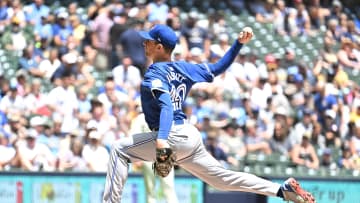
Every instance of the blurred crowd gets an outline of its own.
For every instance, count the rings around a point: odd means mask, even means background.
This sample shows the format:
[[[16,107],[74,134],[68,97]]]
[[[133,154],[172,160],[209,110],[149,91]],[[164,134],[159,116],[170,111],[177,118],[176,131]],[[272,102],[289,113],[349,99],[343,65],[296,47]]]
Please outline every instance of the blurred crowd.
[[[148,62],[142,47],[143,42],[137,32],[150,29],[156,23],[167,24],[175,30],[179,40],[173,54],[173,61],[185,60],[196,63],[215,62],[226,52],[233,42],[233,33],[229,33],[225,13],[211,8],[207,14],[194,10],[186,11],[174,1],[157,0],[151,1],[94,0],[82,7],[82,1],[74,1],[64,5],[45,4],[44,0],[22,1],[18,0],[4,1],[0,1],[0,29],[2,54],[15,56],[17,67],[14,77],[7,77],[5,68],[1,65],[0,90],[0,170],[53,171],[83,171],[106,172],[110,146],[116,140],[130,135],[130,127],[141,113],[139,98],[139,86]],[[262,154],[268,156],[275,154],[286,156],[293,164],[315,169],[322,167],[333,169],[360,169],[360,88],[356,81],[350,80],[349,74],[356,74],[360,69],[360,25],[358,16],[339,1],[297,0],[292,1],[272,0],[240,1],[225,1],[224,7],[233,12],[247,10],[241,15],[253,15],[257,21],[265,26],[271,25],[275,34],[291,36],[323,37],[323,47],[316,47],[320,53],[310,66],[297,56],[295,50],[289,47],[282,47],[284,55],[269,53],[261,58],[256,50],[244,46],[227,72],[215,78],[213,83],[196,84],[183,107],[190,122],[196,125],[201,132],[208,151],[226,165],[239,166],[239,161],[250,154]],[[209,1],[207,5],[211,7],[213,2]],[[321,36],[321,28],[326,32]],[[99,80],[98,75],[105,75]]]

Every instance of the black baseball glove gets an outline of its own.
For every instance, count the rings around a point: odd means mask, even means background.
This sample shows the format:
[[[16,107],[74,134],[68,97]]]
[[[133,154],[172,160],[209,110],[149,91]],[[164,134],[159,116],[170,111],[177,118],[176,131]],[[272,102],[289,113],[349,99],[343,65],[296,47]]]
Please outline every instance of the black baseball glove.
[[[156,149],[156,159],[154,163],[153,164],[153,169],[155,174],[162,177],[166,177],[171,171],[174,165],[176,159],[175,154],[172,150],[171,148],[162,148],[160,149]]]

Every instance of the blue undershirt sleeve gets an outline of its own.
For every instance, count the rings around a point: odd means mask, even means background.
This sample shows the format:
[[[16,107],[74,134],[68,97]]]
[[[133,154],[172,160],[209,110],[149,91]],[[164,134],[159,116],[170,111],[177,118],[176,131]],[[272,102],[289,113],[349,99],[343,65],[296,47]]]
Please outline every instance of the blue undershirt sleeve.
[[[243,45],[244,44],[239,43],[238,40],[236,40],[231,47],[219,61],[213,64],[208,64],[211,71],[215,76],[219,75],[224,72],[233,62]]]
[[[169,94],[161,91],[154,91],[154,94],[155,96],[158,100],[161,111],[160,110],[159,128],[158,135],[158,139],[162,139],[167,140],[172,124],[173,118],[173,107],[170,96]]]

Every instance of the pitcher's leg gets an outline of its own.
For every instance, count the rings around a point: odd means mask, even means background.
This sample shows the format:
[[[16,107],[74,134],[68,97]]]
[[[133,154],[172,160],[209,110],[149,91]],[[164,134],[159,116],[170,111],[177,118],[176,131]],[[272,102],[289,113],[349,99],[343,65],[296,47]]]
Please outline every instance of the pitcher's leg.
[[[220,163],[207,152],[202,144],[196,151],[193,156],[181,163],[181,167],[193,174],[215,188],[220,190],[233,191],[241,191],[255,193],[270,196],[276,196],[281,184],[274,183],[251,174],[241,172],[237,172],[225,169]]]
[[[110,161],[109,161],[104,192],[103,199],[103,203],[119,203],[121,199],[122,191],[128,175],[128,163],[136,161],[153,161],[155,157],[155,145],[156,133],[152,132],[148,133],[137,134],[133,136],[125,138],[115,142],[112,146],[110,154]]]

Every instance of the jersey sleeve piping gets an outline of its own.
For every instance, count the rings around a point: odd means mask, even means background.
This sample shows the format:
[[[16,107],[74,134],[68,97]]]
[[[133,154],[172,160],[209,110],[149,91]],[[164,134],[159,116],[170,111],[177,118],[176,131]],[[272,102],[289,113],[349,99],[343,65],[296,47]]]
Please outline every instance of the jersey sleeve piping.
[[[203,63],[206,69],[211,75],[212,79],[215,77],[211,70],[210,69],[207,63]]]

